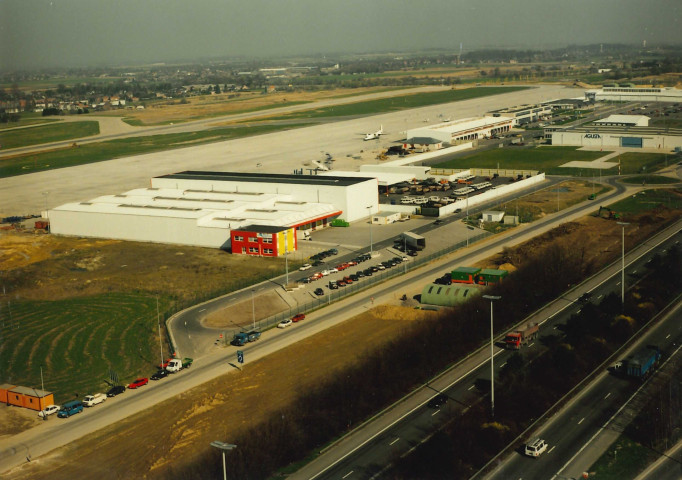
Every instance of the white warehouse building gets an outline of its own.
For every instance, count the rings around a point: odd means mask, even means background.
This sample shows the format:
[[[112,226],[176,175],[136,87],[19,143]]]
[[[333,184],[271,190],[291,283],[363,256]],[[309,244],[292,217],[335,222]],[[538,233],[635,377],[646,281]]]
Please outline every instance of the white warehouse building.
[[[642,87],[625,87],[616,86],[612,87],[605,87],[598,89],[587,90],[584,97],[589,101],[607,101],[630,102],[682,102],[682,90],[671,87],[652,87],[648,88]]]
[[[379,211],[377,179],[368,177],[353,178],[329,176],[187,171],[153,178],[150,187],[132,190],[122,194],[101,196],[84,202],[64,204],[49,211],[50,229],[53,234],[224,248],[230,248],[230,231],[251,225],[290,227],[302,232],[310,231],[327,226],[336,217],[350,222],[365,218]]]
[[[480,118],[469,118],[450,122],[446,122],[426,127],[407,130],[405,144],[420,144],[447,143],[453,145],[463,142],[491,136],[509,131],[513,125],[514,119],[502,116],[494,117],[489,116]],[[422,141],[422,139],[431,140],[433,141]]]

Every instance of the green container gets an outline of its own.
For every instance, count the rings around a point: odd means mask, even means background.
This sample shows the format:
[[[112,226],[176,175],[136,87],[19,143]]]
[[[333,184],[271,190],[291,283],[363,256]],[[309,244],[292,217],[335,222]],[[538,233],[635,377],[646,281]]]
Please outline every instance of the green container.
[[[451,272],[451,279],[453,283],[474,283],[476,276],[482,269],[475,267],[459,267]]]

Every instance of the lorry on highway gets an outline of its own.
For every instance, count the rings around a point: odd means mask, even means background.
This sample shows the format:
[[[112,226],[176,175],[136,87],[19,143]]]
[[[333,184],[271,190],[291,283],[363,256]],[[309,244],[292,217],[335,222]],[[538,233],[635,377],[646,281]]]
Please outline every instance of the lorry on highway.
[[[237,346],[242,346],[249,342],[253,342],[259,339],[261,335],[261,332],[254,330],[249,332],[242,332],[235,334],[231,344]]]
[[[661,353],[657,346],[647,346],[614,365],[613,369],[615,373],[621,373],[629,377],[640,378],[644,378],[650,374],[658,363],[661,357]]]
[[[193,359],[187,357],[183,359],[173,359],[169,361],[167,367],[166,365],[166,370],[171,373],[174,373],[182,369],[188,368],[193,364]]]
[[[507,349],[520,349],[522,345],[526,344],[537,337],[539,329],[539,325],[536,323],[528,323],[528,324],[518,329],[507,334],[504,340],[505,345]]]

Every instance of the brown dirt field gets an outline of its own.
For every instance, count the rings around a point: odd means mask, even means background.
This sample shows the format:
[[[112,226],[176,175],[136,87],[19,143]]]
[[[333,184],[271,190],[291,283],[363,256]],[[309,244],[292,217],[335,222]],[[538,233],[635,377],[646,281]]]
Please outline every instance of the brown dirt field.
[[[182,394],[133,417],[66,446],[51,454],[25,465],[11,474],[14,479],[49,478],[53,480],[83,478],[96,474],[98,478],[163,478],[163,466],[172,463],[177,466],[179,460],[190,462],[207,449],[212,440],[234,438],[241,431],[263,420],[295,400],[299,392],[305,392],[350,364],[362,353],[409,332],[414,322],[427,321],[437,313],[396,307],[380,306],[366,313],[275,353],[255,363],[244,365],[243,371],[221,377],[187,393]],[[182,374],[191,375],[191,371]]]
[[[234,256],[216,249],[56,236],[26,232],[0,231],[0,276],[9,294],[35,300],[61,299],[76,296],[94,295],[114,291],[139,291],[190,299],[207,292],[224,291],[232,287],[242,287],[264,278],[270,278],[283,269],[283,261]]]
[[[232,328],[236,325],[241,326],[251,326],[251,320],[255,312],[255,318],[259,319],[268,317],[273,314],[287,309],[288,305],[276,292],[267,292],[262,294],[259,294],[256,301],[247,300],[228,307],[219,311],[213,312],[206,317],[202,323],[205,327],[212,328]],[[234,322],[234,319],[243,319],[241,323]]]
[[[548,214],[556,213],[557,209],[557,188],[561,189],[559,193],[559,208],[564,209],[586,200],[589,195],[594,192],[598,194],[603,186],[595,182],[593,189],[593,183],[588,181],[578,180],[568,180],[553,186],[522,197],[518,201],[513,201],[507,202],[504,206],[508,214],[514,214],[516,208],[518,203],[519,211],[526,211],[533,215],[534,219],[540,218]],[[605,190],[611,190],[610,186],[604,186]]]
[[[214,95],[206,95],[187,98],[187,103],[183,104],[178,100],[173,99],[151,102],[145,110],[116,110],[108,112],[98,113],[113,116],[123,116],[140,121],[145,125],[151,125],[169,122],[180,122],[213,116],[225,115],[267,106],[274,107],[289,102],[310,102],[342,95],[348,95],[349,89],[333,89],[313,92],[302,91],[286,92],[277,92],[265,95],[260,92],[231,92]],[[357,94],[370,93],[378,89],[375,88],[362,88],[351,91]]]
[[[38,412],[28,409],[4,405],[0,405],[0,439],[16,434],[40,424],[43,421],[37,415]]]

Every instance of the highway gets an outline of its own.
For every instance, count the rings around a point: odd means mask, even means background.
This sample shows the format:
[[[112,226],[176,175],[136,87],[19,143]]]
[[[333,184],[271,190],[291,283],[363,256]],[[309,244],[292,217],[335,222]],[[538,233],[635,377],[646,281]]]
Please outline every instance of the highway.
[[[142,411],[170,397],[181,393],[234,369],[226,364],[235,360],[235,347],[227,347],[205,356],[197,358],[190,371],[182,372],[160,382],[154,382],[139,390],[126,393],[65,421],[52,418],[41,425],[7,439],[0,440],[0,474],[26,460],[22,452],[29,450],[34,458],[83,436]],[[310,322],[304,322],[293,329],[270,331],[257,342],[242,348],[248,361],[253,361],[365,311],[370,307],[370,299],[374,298],[379,305],[386,298],[392,298],[395,291],[404,291],[418,281],[427,281],[460,264],[487,257],[505,246],[521,242],[566,221],[582,216],[595,209],[594,203],[587,201],[531,224],[471,247],[465,255],[454,255],[443,261],[428,264],[423,268],[412,271],[317,311],[309,316]],[[623,186],[618,186],[616,191],[604,196],[601,200],[613,200],[627,194]],[[182,315],[199,315],[202,308],[210,308],[210,304],[194,307]],[[215,302],[227,301],[230,297],[223,297]],[[240,292],[244,295],[250,296],[250,292]]]
[[[489,380],[489,347],[485,346],[453,369],[379,414],[368,423],[342,439],[338,443],[289,478],[296,479],[371,479],[397,456],[407,453],[414,446],[428,438],[448,415],[442,412],[428,408],[426,404],[436,391],[443,391],[452,399],[445,407],[449,413],[462,411],[483,395],[477,388],[477,380]],[[566,321],[568,317],[582,308],[582,304],[576,300],[585,292],[592,292],[592,299],[597,301],[611,291],[620,291],[620,262],[616,262],[578,287],[525,320],[542,322],[541,331],[556,333],[555,328]],[[679,232],[682,224],[680,220],[675,225],[639,247],[626,256],[626,273],[642,272],[660,238],[675,237],[667,242],[679,242],[682,238]],[[504,470],[497,478],[547,478],[548,466],[537,461],[531,465],[538,465],[538,477],[528,476],[522,471],[529,459],[516,454],[511,458],[521,463],[521,472],[514,470]],[[513,352],[495,348],[495,367],[497,372]],[[586,428],[590,425],[597,429],[599,425],[599,418],[580,421],[581,417],[575,420]],[[527,351],[531,353],[540,346],[534,343]],[[552,453],[555,458],[559,457],[556,449]],[[566,448],[571,443],[562,441]],[[547,440],[552,443],[548,434]]]

